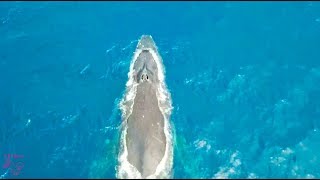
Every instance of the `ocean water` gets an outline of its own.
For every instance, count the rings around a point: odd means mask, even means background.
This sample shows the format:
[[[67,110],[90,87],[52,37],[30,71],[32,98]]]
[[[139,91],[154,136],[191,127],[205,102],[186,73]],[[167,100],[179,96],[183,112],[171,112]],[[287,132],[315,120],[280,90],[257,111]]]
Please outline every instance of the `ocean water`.
[[[170,120],[175,131],[173,178],[320,178],[320,3],[310,1],[298,2],[114,2],[0,2],[0,178],[115,178],[119,143],[120,112],[118,105],[124,92],[131,59],[140,35],[149,34],[153,36],[164,62],[167,85],[171,94],[174,109]]]

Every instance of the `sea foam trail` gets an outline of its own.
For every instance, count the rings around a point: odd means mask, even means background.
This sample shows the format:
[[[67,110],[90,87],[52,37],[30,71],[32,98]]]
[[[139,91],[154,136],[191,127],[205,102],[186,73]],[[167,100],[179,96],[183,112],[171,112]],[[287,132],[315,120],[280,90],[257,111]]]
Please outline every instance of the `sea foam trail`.
[[[158,165],[155,173],[146,178],[171,178],[171,171],[173,163],[173,151],[172,132],[170,123],[169,119],[173,108],[172,103],[171,96],[167,88],[165,81],[165,70],[163,66],[163,61],[157,50],[157,47],[153,48],[139,48],[139,43],[131,61],[128,76],[128,80],[126,84],[126,91],[122,99],[119,104],[120,109],[122,113],[122,120],[123,125],[121,130],[120,147],[119,155],[118,159],[119,163],[117,167],[117,178],[123,179],[124,178],[142,178],[141,174],[134,166],[129,163],[127,158],[128,154],[126,141],[127,127],[127,121],[132,112],[138,84],[135,82],[133,77],[134,71],[133,66],[139,55],[143,50],[149,50],[153,57],[156,62],[158,70],[158,76],[159,82],[157,85],[157,95],[159,108],[162,113],[164,117],[164,132],[166,139],[166,148],[165,153],[163,158]]]

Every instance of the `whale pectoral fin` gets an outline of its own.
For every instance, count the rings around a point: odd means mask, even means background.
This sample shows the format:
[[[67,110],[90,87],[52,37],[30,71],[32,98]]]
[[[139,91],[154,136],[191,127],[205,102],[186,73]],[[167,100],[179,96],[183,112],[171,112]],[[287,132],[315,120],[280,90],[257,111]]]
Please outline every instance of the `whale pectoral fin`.
[[[162,153],[159,152],[159,149],[157,143],[152,143],[151,141],[145,148],[145,153],[143,157],[143,172],[142,174],[146,177],[155,173],[156,169],[156,168],[160,162],[162,158]]]
[[[140,129],[141,129],[140,125],[138,122],[138,120],[131,116],[132,117],[128,118],[128,126],[132,128],[128,129],[127,139],[128,155],[128,161],[140,172],[142,172],[143,160],[142,158],[144,154],[145,149],[144,148],[143,133],[142,135]]]
[[[143,156],[143,150],[139,144],[135,144],[131,141],[129,139],[128,144],[131,148],[129,149],[131,150],[130,154],[135,154],[133,155],[128,156],[128,162],[134,166],[139,172],[142,172],[142,167],[141,169],[143,162],[141,157]]]

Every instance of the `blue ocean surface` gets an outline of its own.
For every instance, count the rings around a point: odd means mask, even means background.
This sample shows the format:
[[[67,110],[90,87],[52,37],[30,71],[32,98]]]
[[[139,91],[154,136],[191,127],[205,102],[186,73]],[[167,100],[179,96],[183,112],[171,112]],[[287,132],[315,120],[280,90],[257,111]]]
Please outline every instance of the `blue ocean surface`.
[[[123,95],[128,77],[129,66],[139,38],[144,34],[152,35],[162,57],[166,72],[165,80],[172,97],[173,109],[170,121],[174,126],[174,151],[173,178],[320,178],[320,2],[307,1],[303,2],[111,2],[49,2],[12,2],[0,2],[0,178],[115,178],[119,146],[121,115],[118,105]]]

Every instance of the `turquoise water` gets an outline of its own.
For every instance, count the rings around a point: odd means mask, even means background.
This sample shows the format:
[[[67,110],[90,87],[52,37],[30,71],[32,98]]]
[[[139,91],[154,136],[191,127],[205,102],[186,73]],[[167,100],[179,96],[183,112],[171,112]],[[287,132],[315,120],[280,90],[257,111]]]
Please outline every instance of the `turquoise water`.
[[[45,2],[0,2],[0,9],[0,160],[1,164],[0,175],[4,178],[37,178],[41,177],[56,178],[92,178],[96,177],[115,178],[115,169],[119,143],[120,112],[117,106],[124,92],[130,63],[137,41],[142,34],[152,34],[162,56],[166,70],[166,82],[171,93],[174,108],[171,121],[175,129],[174,178],[320,178],[320,51],[320,2],[314,2]]]

